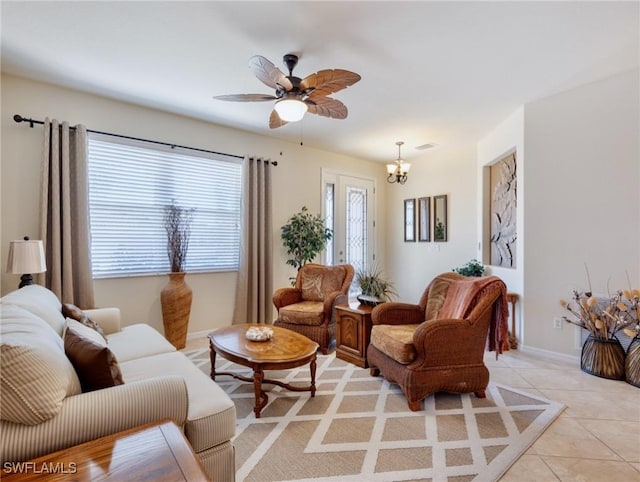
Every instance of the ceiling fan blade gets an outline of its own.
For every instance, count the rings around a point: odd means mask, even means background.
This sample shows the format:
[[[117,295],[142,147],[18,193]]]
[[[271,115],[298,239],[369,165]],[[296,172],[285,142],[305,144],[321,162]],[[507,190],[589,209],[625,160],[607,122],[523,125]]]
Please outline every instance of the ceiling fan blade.
[[[219,100],[227,101],[246,102],[272,101],[278,98],[272,95],[262,94],[236,94],[234,95],[225,95],[215,96],[212,98]]]
[[[361,76],[353,72],[340,69],[328,69],[319,71],[304,78],[300,83],[300,90],[303,92],[308,89],[313,89],[309,96],[315,98],[330,95],[356,83],[361,79]]]
[[[291,82],[284,73],[277,68],[274,64],[267,59],[259,55],[249,58],[249,67],[258,79],[271,88],[276,89],[280,86],[286,90],[287,92],[293,88],[293,86]]]
[[[269,122],[269,126],[272,130],[273,129],[280,127],[288,123],[287,122],[287,121],[282,120],[279,116],[276,110],[274,109],[271,114],[270,117]]]
[[[343,103],[335,99],[327,97],[320,97],[311,99],[305,101],[308,107],[308,112],[313,114],[336,119],[345,119],[348,114],[348,109]]]

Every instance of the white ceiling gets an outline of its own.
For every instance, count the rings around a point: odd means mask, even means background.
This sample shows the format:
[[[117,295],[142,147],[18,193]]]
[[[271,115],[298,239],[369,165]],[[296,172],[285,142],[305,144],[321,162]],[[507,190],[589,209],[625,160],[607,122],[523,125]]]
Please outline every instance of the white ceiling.
[[[630,2],[212,2],[13,2],[2,0],[2,71],[49,82],[296,142],[303,138],[304,144],[363,158],[386,161],[397,157],[396,141],[404,139],[403,157],[411,158],[421,154],[414,147],[433,142],[440,148],[475,142],[521,105],[579,85],[639,67],[639,2]],[[282,55],[291,52],[301,56],[295,75],[302,77],[321,69],[341,68],[360,73],[362,81],[334,95],[350,108],[347,120],[334,120],[307,114],[302,123],[294,123],[275,130],[267,128],[272,103],[234,103],[212,100],[213,95],[244,93],[273,93],[247,69],[248,59],[256,53],[265,56],[283,71]]]

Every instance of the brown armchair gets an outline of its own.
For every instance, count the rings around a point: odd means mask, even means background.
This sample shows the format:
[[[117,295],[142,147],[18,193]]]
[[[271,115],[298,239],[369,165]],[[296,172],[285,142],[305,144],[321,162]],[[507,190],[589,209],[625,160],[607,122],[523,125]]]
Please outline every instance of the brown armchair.
[[[378,306],[372,312],[372,333],[367,355],[371,375],[376,376],[382,373],[387,380],[400,386],[412,411],[420,410],[423,399],[435,392],[474,393],[480,398],[484,398],[489,379],[489,372],[483,361],[485,348],[498,353],[508,349],[508,337],[506,287],[503,281],[494,276],[469,278],[453,273],[445,273],[436,277],[425,290],[418,305],[403,303],[385,303]]]
[[[354,268],[350,265],[325,266],[313,263],[308,263],[299,269],[294,287],[281,288],[275,291],[273,298],[273,302],[278,311],[278,318],[274,321],[274,325],[289,329],[304,335],[318,343],[323,354],[327,354],[329,346],[335,337],[336,325],[335,305],[348,303],[348,293],[354,274]]]

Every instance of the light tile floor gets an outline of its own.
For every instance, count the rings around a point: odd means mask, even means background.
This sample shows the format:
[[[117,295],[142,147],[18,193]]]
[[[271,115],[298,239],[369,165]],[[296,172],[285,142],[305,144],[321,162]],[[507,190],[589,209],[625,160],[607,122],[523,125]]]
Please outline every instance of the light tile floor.
[[[567,408],[500,480],[504,482],[588,481],[597,482],[621,482],[640,481],[640,389],[621,381],[608,380],[589,375],[580,370],[579,363],[547,358],[540,355],[513,350],[500,356],[496,362],[494,353],[487,353],[485,360],[494,381],[563,403]]]
[[[504,482],[537,482],[560,481],[603,482],[640,482],[640,389],[623,382],[603,379],[589,375],[581,371],[578,364],[562,360],[552,359],[518,350],[512,350],[501,355],[497,361],[494,353],[487,353],[485,360],[491,374],[491,380],[563,403],[567,407],[558,418],[500,480]],[[187,349],[208,347],[207,337],[188,341]]]

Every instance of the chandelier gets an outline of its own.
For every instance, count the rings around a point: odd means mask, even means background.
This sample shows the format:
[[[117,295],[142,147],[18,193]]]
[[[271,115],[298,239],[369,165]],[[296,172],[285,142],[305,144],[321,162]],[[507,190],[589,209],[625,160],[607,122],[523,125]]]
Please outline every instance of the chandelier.
[[[404,143],[403,141],[399,141],[395,143],[398,147],[398,157],[395,162],[386,165],[388,174],[387,181],[390,183],[395,183],[404,184],[407,180],[407,175],[410,169],[411,164],[404,161],[401,157],[401,152],[400,154],[401,147]]]

